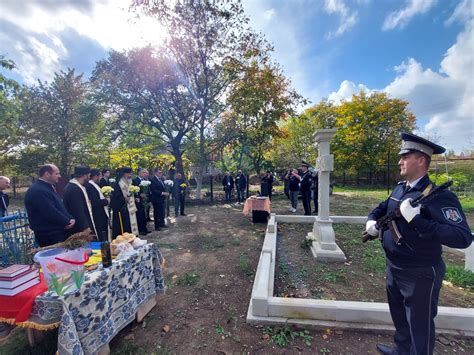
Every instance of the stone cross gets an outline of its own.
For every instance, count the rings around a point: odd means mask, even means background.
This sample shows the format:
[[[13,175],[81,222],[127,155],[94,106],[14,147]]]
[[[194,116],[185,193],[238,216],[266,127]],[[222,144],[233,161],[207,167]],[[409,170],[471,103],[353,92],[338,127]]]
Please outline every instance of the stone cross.
[[[318,171],[318,215],[313,226],[312,236],[314,238],[311,249],[313,255],[317,260],[334,261],[347,261],[343,252],[338,246],[335,241],[335,235],[332,225],[333,221],[329,217],[329,211],[330,201],[329,197],[330,185],[330,173],[333,169],[334,163],[334,158],[330,151],[330,142],[337,129],[321,129],[316,132],[315,138],[318,148],[318,156],[316,164]]]

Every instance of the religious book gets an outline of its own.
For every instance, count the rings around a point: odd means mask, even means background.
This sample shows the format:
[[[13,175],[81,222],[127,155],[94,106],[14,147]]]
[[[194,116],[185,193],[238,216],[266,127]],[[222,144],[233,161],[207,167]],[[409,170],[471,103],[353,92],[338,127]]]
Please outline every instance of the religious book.
[[[15,264],[10,266],[9,266],[0,270],[0,277],[5,278],[11,278],[16,276],[28,270],[31,267],[28,265]]]
[[[22,273],[10,278],[4,277],[0,277],[0,288],[6,288],[11,289],[16,287],[34,278],[39,276],[39,271],[35,268],[31,268]]]
[[[32,287],[40,283],[40,279],[39,277],[35,277],[35,278],[28,281],[16,287],[11,289],[7,288],[0,288],[0,296],[14,296],[19,293]]]

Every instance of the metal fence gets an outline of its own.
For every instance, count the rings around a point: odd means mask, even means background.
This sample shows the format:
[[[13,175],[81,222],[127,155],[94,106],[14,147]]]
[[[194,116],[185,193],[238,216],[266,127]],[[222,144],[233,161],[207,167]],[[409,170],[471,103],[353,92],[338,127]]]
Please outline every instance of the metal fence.
[[[13,264],[32,264],[32,255],[30,255],[30,251],[38,246],[36,243],[33,233],[29,227],[27,215],[25,211],[18,210],[17,212],[0,218],[0,265],[5,266]]]

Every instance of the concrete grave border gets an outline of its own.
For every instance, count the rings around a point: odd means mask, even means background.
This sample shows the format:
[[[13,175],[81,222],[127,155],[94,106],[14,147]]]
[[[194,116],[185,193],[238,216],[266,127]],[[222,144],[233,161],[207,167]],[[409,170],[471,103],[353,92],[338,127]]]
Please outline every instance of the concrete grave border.
[[[276,249],[277,223],[304,223],[313,224],[318,222],[316,216],[292,216],[271,214],[269,220],[255,277],[246,322],[260,324],[295,324],[303,326],[324,327],[330,327],[360,330],[389,331],[394,330],[387,303],[302,299],[274,297],[274,282],[276,262]],[[438,313],[436,320],[437,333],[441,333],[468,336],[474,336],[474,308],[438,307]],[[364,224],[367,217],[341,216],[331,216],[330,219],[335,223],[345,223]]]

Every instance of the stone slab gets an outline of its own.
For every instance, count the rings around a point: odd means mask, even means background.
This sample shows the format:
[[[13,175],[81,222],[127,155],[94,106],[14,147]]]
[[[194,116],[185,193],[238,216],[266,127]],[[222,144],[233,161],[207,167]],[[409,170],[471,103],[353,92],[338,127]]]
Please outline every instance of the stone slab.
[[[344,253],[336,243],[331,244],[332,250],[330,249],[323,248],[324,246],[323,244],[317,241],[313,241],[311,248],[310,248],[314,258],[318,261],[341,262],[345,262],[346,258]]]

